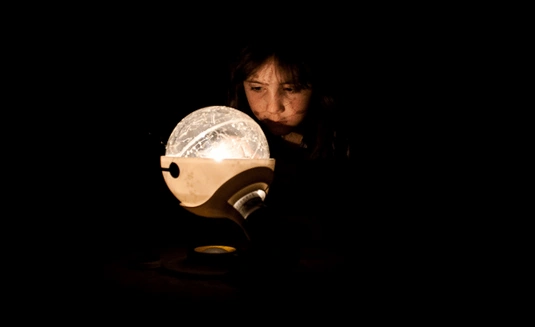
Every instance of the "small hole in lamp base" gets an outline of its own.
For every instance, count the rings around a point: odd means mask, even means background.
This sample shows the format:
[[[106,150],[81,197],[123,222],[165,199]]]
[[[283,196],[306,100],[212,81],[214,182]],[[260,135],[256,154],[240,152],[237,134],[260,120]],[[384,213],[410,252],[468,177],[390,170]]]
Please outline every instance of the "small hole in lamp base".
[[[213,254],[220,254],[231,253],[236,251],[236,248],[230,246],[218,245],[211,245],[207,246],[203,246],[195,247],[194,250],[196,253]]]

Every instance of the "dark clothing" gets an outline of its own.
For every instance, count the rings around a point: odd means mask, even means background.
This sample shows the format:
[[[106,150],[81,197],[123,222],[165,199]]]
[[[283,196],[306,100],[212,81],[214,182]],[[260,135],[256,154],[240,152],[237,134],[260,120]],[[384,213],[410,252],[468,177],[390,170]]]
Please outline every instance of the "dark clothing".
[[[311,148],[307,145],[305,137],[301,144],[295,144],[287,141],[280,137],[267,134],[271,156],[276,160],[274,178],[265,201],[265,208],[257,212],[247,219],[246,225],[251,231],[252,242],[275,254],[274,258],[290,263],[292,258],[297,258],[299,249],[310,247],[337,248],[348,238],[342,233],[347,233],[347,209],[352,193],[351,160],[348,156],[348,144],[342,142],[345,146],[334,146],[330,156],[322,158],[310,159]]]

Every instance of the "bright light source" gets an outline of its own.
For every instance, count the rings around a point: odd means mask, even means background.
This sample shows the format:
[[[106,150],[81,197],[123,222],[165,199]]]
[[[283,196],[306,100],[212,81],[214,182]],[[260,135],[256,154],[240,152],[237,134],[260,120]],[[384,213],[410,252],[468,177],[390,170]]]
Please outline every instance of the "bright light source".
[[[224,106],[211,106],[194,111],[181,120],[174,129],[167,143],[166,156],[177,157],[186,157],[209,158],[219,161],[226,159],[269,159],[270,155],[269,148],[266,137],[259,125],[248,115],[236,109]]]

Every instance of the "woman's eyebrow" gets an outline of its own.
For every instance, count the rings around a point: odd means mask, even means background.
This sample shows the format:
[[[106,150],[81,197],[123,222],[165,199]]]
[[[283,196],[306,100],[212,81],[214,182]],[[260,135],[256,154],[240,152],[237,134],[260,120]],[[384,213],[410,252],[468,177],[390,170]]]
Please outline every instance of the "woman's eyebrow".
[[[269,85],[267,84],[254,79],[249,79],[247,80],[246,81],[246,82],[251,83],[255,83],[265,85]]]
[[[264,83],[254,79],[251,79],[244,81],[250,83],[255,83],[264,85],[268,85],[268,83]],[[280,82],[279,85],[294,85],[295,83],[287,81],[282,81],[284,82]]]

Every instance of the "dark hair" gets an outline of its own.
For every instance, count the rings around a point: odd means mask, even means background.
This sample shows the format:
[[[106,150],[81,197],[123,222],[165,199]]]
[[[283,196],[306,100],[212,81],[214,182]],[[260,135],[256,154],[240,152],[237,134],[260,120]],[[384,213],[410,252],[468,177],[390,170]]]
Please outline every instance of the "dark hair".
[[[309,107],[304,120],[300,125],[304,132],[303,139],[307,147],[307,157],[312,159],[333,156],[336,128],[337,110],[330,84],[328,64],[319,50],[312,47],[311,43],[299,43],[294,40],[290,42],[278,40],[265,41],[267,42],[249,43],[241,48],[230,68],[230,84],[228,92],[228,105],[250,114],[251,112],[245,93],[243,82],[261,66],[266,60],[271,59],[286,73],[286,78],[298,88],[306,89],[311,88],[313,90]]]

